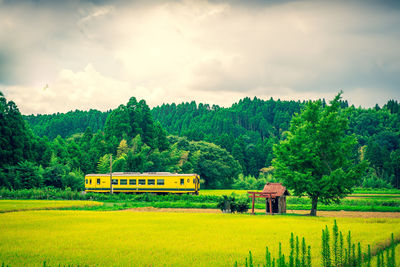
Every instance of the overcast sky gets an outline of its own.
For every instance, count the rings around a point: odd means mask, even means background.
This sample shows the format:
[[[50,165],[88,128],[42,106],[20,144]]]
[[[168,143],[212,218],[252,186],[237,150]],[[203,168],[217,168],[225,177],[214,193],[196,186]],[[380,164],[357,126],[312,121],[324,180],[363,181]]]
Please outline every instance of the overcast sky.
[[[246,96],[253,97],[297,100],[322,98],[331,99],[339,90],[344,90],[344,98],[356,106],[371,107],[377,103],[382,105],[389,99],[400,99],[400,6],[397,1],[182,1],[11,1],[0,0],[0,89],[8,100],[15,101],[23,114],[63,112],[76,109],[87,110],[91,108],[106,110],[125,104],[131,96],[145,100],[152,107],[166,103],[192,101],[228,106]]]

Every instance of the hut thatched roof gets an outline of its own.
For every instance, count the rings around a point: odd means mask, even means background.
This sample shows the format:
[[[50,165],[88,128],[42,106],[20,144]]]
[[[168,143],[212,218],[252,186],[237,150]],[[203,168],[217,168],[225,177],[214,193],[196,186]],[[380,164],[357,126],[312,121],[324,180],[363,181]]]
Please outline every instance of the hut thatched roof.
[[[287,190],[285,186],[284,186],[280,183],[267,183],[264,187],[263,191],[261,192],[266,193],[275,193],[274,195],[278,197],[285,195],[290,195],[289,191]]]

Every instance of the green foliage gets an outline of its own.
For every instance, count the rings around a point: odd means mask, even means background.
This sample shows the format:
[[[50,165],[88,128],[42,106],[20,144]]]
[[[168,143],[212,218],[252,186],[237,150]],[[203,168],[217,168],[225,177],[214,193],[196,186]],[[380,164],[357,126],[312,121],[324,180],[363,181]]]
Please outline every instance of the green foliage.
[[[260,171],[271,165],[274,144],[278,143],[289,126],[292,115],[298,112],[307,104],[303,102],[267,100],[245,98],[228,108],[195,103],[167,104],[150,110],[144,100],[137,101],[133,96],[126,105],[122,105],[113,111],[102,112],[94,110],[86,111],[73,111],[63,114],[21,116],[15,103],[6,100],[1,93],[0,101],[0,187],[12,188],[19,185],[15,175],[18,164],[25,161],[32,162],[43,171],[42,185],[63,188],[73,180],[69,173],[73,170],[79,169],[84,173],[95,173],[101,158],[108,154],[113,154],[113,166],[115,171],[141,171],[200,172],[204,188],[229,188],[235,183],[237,188],[259,188],[251,177],[261,182],[264,178],[270,181],[271,173],[264,174]],[[345,110],[349,118],[349,126],[348,133],[354,133],[357,137],[362,159],[370,162],[370,169],[362,184],[356,184],[366,187],[385,187],[389,184],[396,188],[400,188],[400,151],[399,136],[400,120],[397,101],[391,100],[383,108],[367,109],[348,107],[347,102],[339,101],[340,107]],[[171,136],[167,137],[168,133],[187,137],[187,139]],[[241,172],[244,176],[243,182],[237,177]],[[56,158],[57,164],[52,163],[52,158]],[[23,119],[27,121],[31,127],[31,131]]]
[[[89,193],[81,192],[74,190],[63,190],[56,188],[49,187],[47,188],[37,188],[29,189],[11,190],[3,188],[0,188],[0,198],[5,199],[52,199],[83,200],[109,201],[114,202],[126,201],[131,202],[184,202],[207,203],[217,203],[219,199],[219,196],[205,195],[189,195],[185,194],[181,195],[177,194],[157,195],[151,194],[134,194],[130,195],[126,194],[109,194]],[[216,209],[216,206],[212,207]]]
[[[262,167],[269,166],[272,158],[272,146],[282,131],[288,129],[288,124],[292,115],[300,110],[302,103],[293,101],[276,101],[272,99],[266,101],[256,98],[252,100],[249,98],[245,98],[228,108],[221,108],[217,106],[210,107],[208,104],[197,104],[193,101],[189,103],[175,104],[165,104],[159,107],[153,108],[152,113],[155,119],[160,121],[162,125],[169,133],[182,136],[186,136],[190,140],[198,141],[202,140],[215,143],[230,152],[241,165],[244,175],[249,175],[258,176],[259,171]]]
[[[102,112],[100,111],[92,109],[88,111],[83,111],[77,110],[64,113],[56,113],[49,115],[43,114],[24,116],[24,118],[29,124],[35,134],[42,137],[46,136],[51,139],[56,138],[59,134],[63,139],[77,133],[83,133],[88,127],[94,131],[103,130],[104,125],[107,117],[111,111]]]
[[[2,92],[0,92],[0,169],[7,168],[7,166],[15,166],[20,162],[26,160],[35,160],[33,151],[32,150],[37,141],[33,136],[26,124],[16,104],[12,101],[7,101]]]
[[[392,188],[392,185],[388,182],[383,179],[381,179],[375,175],[374,170],[373,168],[369,168],[368,170],[367,168],[367,174],[364,178],[362,183],[362,187],[365,188],[383,189],[387,188],[388,189]]]
[[[84,190],[84,174],[79,170],[74,170],[62,177],[62,186],[64,189],[68,189],[76,191],[79,191]]]
[[[291,237],[289,241],[290,243],[290,251],[288,261],[286,261],[285,255],[282,251],[282,245],[279,241],[279,250],[277,258],[273,257],[267,246],[266,249],[265,264],[261,265],[267,267],[311,267],[311,248],[312,247],[308,246],[308,251],[306,243],[304,236],[302,239],[301,250],[300,254],[299,236],[294,237],[293,233],[291,233]],[[254,261],[252,257],[251,251],[249,251],[249,258],[245,258],[245,266],[254,266]]]
[[[328,267],[341,267],[352,267],[365,266],[370,267],[372,258],[370,245],[368,245],[367,253],[362,253],[361,245],[359,241],[357,244],[357,255],[355,252],[356,245],[351,241],[351,231],[348,232],[348,243],[347,248],[343,248],[343,244],[341,241],[339,245],[335,245],[336,240],[334,235],[343,236],[337,225],[335,219],[332,231],[334,238],[331,246],[330,241],[330,233],[327,225],[322,231],[321,242],[322,242],[321,257],[321,265],[317,266]],[[277,258],[273,257],[267,246],[266,250],[265,263],[261,266],[270,267],[274,266],[285,267],[312,267],[311,256],[311,247],[307,245],[303,236],[300,250],[299,237],[294,238],[293,232],[291,235],[289,242],[290,251],[288,261],[285,261],[285,255],[282,250],[282,246],[279,242],[279,249]],[[395,252],[396,244],[392,233],[390,245],[382,248],[377,251],[377,267],[396,267],[396,256]],[[249,257],[245,259],[245,266],[254,265],[255,264],[250,250]],[[344,249],[345,253],[345,258],[341,257],[340,251]]]
[[[169,150],[160,152],[157,150],[143,154],[143,161],[152,163],[143,171],[158,171],[162,168],[167,171],[174,172],[195,173],[199,174],[202,179],[202,188],[230,188],[234,179],[238,176],[241,171],[240,165],[238,163],[226,150],[212,143],[191,141],[190,142],[185,138],[170,136],[168,141],[171,145]]]
[[[267,179],[261,176],[258,179],[250,175],[249,176],[245,176],[241,173],[236,180],[235,178],[233,185],[232,186],[233,189],[244,190],[242,189],[249,190],[262,190],[266,184],[267,183]]]
[[[105,135],[108,142],[112,142],[117,145],[113,142],[117,142],[125,138],[133,138],[139,134],[142,138],[143,142],[151,148],[157,148],[160,150],[164,150],[168,148],[168,144],[165,133],[159,125],[154,123],[149,108],[144,100],[137,101],[135,97],[131,97],[127,104],[128,105],[120,105],[117,109],[113,110],[107,118],[105,125]]]
[[[107,154],[103,156],[99,159],[99,161],[97,165],[97,173],[103,174],[108,173],[110,173],[110,164],[111,154]]]
[[[72,169],[79,168],[85,173],[95,172],[99,158],[105,154],[111,153],[118,159],[117,146],[123,138],[128,141],[140,134],[142,141],[152,150],[157,147],[159,153],[167,151],[169,146],[166,129],[168,133],[188,137],[188,140],[212,142],[227,150],[239,163],[245,176],[259,177],[259,170],[271,164],[272,156],[272,146],[282,138],[282,133],[288,130],[291,117],[307,104],[303,102],[267,100],[245,98],[228,108],[223,108],[199,103],[165,104],[150,111],[145,102],[131,98],[127,104],[117,108],[111,117],[111,111],[101,112],[93,110],[87,111],[73,111],[63,114],[25,116],[35,133],[41,136],[46,135],[52,140],[59,135],[64,138],[71,136],[66,144],[69,148],[59,158]],[[366,109],[349,107],[346,101],[340,101],[340,107],[346,110],[349,117],[349,133],[354,133],[358,140],[358,146],[363,149],[363,159],[370,162],[376,182],[367,182],[367,186],[381,186],[388,184],[400,188],[400,152],[399,139],[400,117],[398,111],[398,101],[390,100],[381,108]],[[33,138],[31,148],[25,151],[34,158],[23,158],[46,167],[52,152],[48,147],[48,140]],[[145,158],[148,164],[139,162],[139,168],[168,168],[183,171],[193,169],[191,162],[187,162],[185,166],[165,166],[159,158],[165,156],[154,153],[151,159]],[[107,136],[95,131],[103,130],[107,115],[109,118]],[[78,150],[71,141],[77,142]],[[321,106],[327,106],[324,99]],[[0,174],[0,182],[5,179]],[[151,114],[156,122],[152,123]],[[91,143],[93,135],[97,136]],[[20,155],[21,150],[14,155]]]
[[[331,105],[323,107],[321,101],[311,102],[307,103],[306,108],[299,114],[294,116],[291,121],[290,130],[286,135],[287,137],[274,147],[275,158],[272,163],[275,169],[275,176],[284,180],[284,184],[297,195],[307,194],[312,200],[311,216],[316,214],[318,200],[326,204],[333,202],[337,202],[351,192],[352,188],[359,183],[366,167],[366,162],[359,162],[356,149],[357,141],[354,135],[347,135],[348,125],[348,120],[344,111],[340,109],[340,94],[331,101]]]
[[[221,211],[230,213],[240,212],[238,213],[248,212],[249,200],[248,198],[239,198],[239,199],[234,195],[233,194],[230,196],[222,195],[224,196],[219,197],[218,201],[217,206]]]
[[[213,142],[228,150],[241,165],[243,174],[258,177],[260,169],[271,164],[272,156],[272,145],[278,142],[282,137],[282,133],[288,130],[292,115],[299,112],[306,104],[303,102],[266,100],[246,98],[228,108],[212,107],[204,104],[198,104],[194,102],[178,104],[165,104],[152,110],[154,118],[160,121],[164,128],[170,133],[182,136],[187,136],[189,140],[204,140]],[[373,165],[374,170],[379,174],[378,179],[389,183],[398,188],[400,184],[399,136],[400,120],[397,101],[391,100],[381,109],[367,109],[348,107],[347,101],[339,101],[339,106],[346,111],[349,118],[349,126],[348,133],[354,133],[358,140],[358,146],[361,147],[374,142],[379,144],[377,155],[383,154],[385,157],[376,157],[378,164]],[[363,159],[373,163],[374,153],[366,153]],[[325,100],[321,101],[322,106],[326,106]]]
[[[39,167],[37,166],[33,163],[28,161],[24,161],[24,162],[17,163],[19,164],[14,168],[15,177],[14,184],[14,188],[18,189],[23,188],[29,189],[32,188],[37,188],[42,186],[42,174],[43,170],[39,170]]]
[[[225,150],[214,144],[201,141],[202,142],[189,142],[189,156],[188,160],[193,167],[193,171],[198,174],[204,181],[204,188],[229,188],[233,182],[234,179],[238,176],[241,171],[241,168],[238,162]]]

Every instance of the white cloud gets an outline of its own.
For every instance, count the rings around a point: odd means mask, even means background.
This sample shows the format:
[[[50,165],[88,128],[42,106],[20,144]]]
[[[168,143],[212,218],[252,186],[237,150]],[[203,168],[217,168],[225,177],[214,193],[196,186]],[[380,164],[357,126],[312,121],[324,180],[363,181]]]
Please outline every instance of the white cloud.
[[[43,113],[66,112],[70,110],[79,109],[88,110],[86,109],[95,108],[105,110],[116,107],[121,104],[121,95],[127,99],[132,95],[140,93],[145,94],[142,90],[135,88],[131,88],[128,83],[115,80],[112,78],[103,76],[95,70],[93,66],[89,63],[82,71],[74,72],[68,69],[64,69],[59,72],[56,79],[51,83],[34,86],[13,86],[5,88],[6,97],[13,100],[17,103],[31,103],[28,105],[19,105],[21,112],[25,114],[36,113]]]
[[[400,63],[400,21],[399,10],[390,10],[357,2],[298,1],[279,4],[249,6],[227,2],[185,1],[131,3],[121,1],[102,6],[88,3],[66,4],[60,8],[25,5],[0,9],[0,42],[12,48],[14,53],[14,76],[19,77],[12,85],[3,89],[25,113],[34,112],[51,112],[93,108],[105,110],[127,102],[131,96],[146,100],[152,106],[168,102],[189,101],[193,100],[227,106],[245,96],[265,98],[272,97],[286,99],[330,98],[343,88],[345,97],[356,105],[373,106],[377,100],[381,105],[389,98],[400,98],[400,90],[396,90],[399,83]],[[38,18],[26,24],[27,13]],[[34,92],[34,98],[26,97],[27,92]],[[48,90],[40,91],[46,83],[50,85]],[[374,92],[381,92],[380,97]]]

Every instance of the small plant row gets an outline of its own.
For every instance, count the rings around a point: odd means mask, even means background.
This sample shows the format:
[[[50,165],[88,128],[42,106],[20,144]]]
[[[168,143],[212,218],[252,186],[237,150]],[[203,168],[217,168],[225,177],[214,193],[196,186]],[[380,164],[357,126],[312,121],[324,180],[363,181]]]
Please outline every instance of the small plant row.
[[[183,195],[176,194],[158,195],[146,193],[142,194],[123,194],[89,193],[51,188],[24,189],[18,190],[12,190],[1,188],[0,191],[0,199],[32,199],[71,200],[83,200],[106,201],[114,202],[121,201],[134,201],[145,202],[168,201],[173,202],[178,201],[205,202],[212,202],[217,203],[220,197],[211,195],[193,195],[181,194]]]
[[[356,244],[352,242],[351,231],[348,232],[345,243],[343,233],[339,229],[335,219],[332,231],[332,236],[327,226],[323,229],[321,238],[322,242],[321,257],[321,263],[317,266],[330,267],[371,267],[373,256],[371,252],[371,245],[368,246],[367,252],[363,253],[360,242]],[[311,254],[311,246],[307,246],[303,236],[301,246],[297,235],[294,239],[294,235],[291,232],[289,257],[286,258],[281,248],[281,243],[279,243],[279,249],[277,258],[271,256],[271,253],[267,246],[266,251],[265,261],[261,266],[270,267],[312,267]],[[374,253],[376,258],[376,267],[396,267],[396,252],[395,254],[396,242],[392,233],[390,245],[384,249],[378,250]],[[248,259],[246,256],[244,265],[248,267],[256,266],[250,250]],[[238,266],[238,262],[235,262],[234,266]]]
[[[400,200],[398,199],[374,199],[376,198],[370,199],[360,199],[354,198],[356,199],[345,199],[341,200],[339,206],[381,206],[396,207],[400,207]],[[298,198],[300,197],[288,197],[287,200],[287,204],[307,204],[311,205],[311,200],[308,198],[304,197]]]
[[[355,188],[354,193],[355,194],[400,194],[400,189],[388,189],[366,188]]]
[[[400,207],[377,206],[351,206],[332,204],[334,205],[319,205],[318,208],[319,211],[352,211],[377,212],[375,211],[384,212],[398,212],[400,211]],[[296,204],[288,204],[287,206],[287,210],[310,210],[311,208],[311,203],[310,205]],[[260,205],[259,207],[261,208],[265,207],[265,203],[264,206]]]
[[[286,266],[295,267],[311,267],[311,246],[307,245],[304,236],[302,239],[301,246],[300,248],[299,236],[294,237],[293,233],[291,233],[290,244],[290,253],[287,259],[282,252],[282,245],[279,241],[279,250],[277,258],[273,257],[270,252],[268,247],[266,247],[266,251],[265,262],[262,266],[267,267],[288,267]],[[254,267],[255,264],[250,250],[249,252],[249,258],[246,257],[245,262],[245,267]],[[238,262],[235,262],[234,266],[238,266]]]

